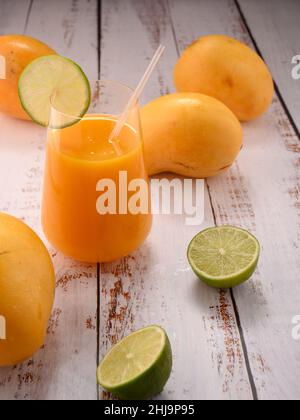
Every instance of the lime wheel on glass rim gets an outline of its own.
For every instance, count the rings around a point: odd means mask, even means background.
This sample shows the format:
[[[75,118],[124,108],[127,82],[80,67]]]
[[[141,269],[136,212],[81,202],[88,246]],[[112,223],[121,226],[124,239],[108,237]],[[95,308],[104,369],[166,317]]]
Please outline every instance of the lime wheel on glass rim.
[[[249,232],[241,228],[230,226],[222,226],[209,228],[201,232],[193,238],[188,248],[188,259],[193,270],[198,277],[204,282],[210,286],[217,288],[229,288],[237,286],[248,280],[252,275],[256,269],[260,254],[260,245],[256,238]]]
[[[33,121],[42,126],[48,126],[49,122],[51,105],[60,112],[65,114],[66,118],[62,118],[60,122],[56,123],[54,128],[63,128],[71,125],[77,122],[79,118],[83,117],[90,105],[91,97],[91,91],[89,82],[81,67],[71,60],[58,55],[49,55],[40,57],[31,62],[24,70],[20,76],[18,85],[19,95],[22,106]]]

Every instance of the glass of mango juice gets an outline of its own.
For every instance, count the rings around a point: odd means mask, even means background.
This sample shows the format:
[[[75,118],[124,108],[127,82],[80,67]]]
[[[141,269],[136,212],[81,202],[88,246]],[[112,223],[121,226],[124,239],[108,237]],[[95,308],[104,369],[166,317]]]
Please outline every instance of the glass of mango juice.
[[[146,239],[151,229],[152,222],[149,181],[145,168],[138,101],[132,106],[119,136],[113,143],[108,140],[119,116],[123,111],[133,92],[130,88],[115,82],[103,81],[91,82],[91,102],[88,112],[81,118],[75,118],[52,107],[48,131],[42,210],[42,224],[46,237],[53,246],[64,254],[76,260],[89,263],[114,261],[129,254],[138,248]]]

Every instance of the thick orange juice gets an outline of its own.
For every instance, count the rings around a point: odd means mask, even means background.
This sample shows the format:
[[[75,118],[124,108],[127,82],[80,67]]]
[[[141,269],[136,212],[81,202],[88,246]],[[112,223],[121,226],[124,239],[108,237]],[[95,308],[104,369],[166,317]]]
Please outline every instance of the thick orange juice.
[[[42,222],[45,233],[49,241],[59,250],[65,254],[77,260],[87,262],[108,262],[125,256],[140,246],[150,232],[152,220],[150,209],[150,197],[148,180],[144,164],[142,144],[139,134],[130,125],[125,125],[119,137],[119,143],[122,154],[118,155],[113,146],[107,141],[115,123],[115,119],[111,117],[98,115],[87,115],[78,123],[70,127],[58,130],[48,130],[47,150],[42,213]],[[121,192],[130,200],[134,192],[120,191],[119,180],[121,171],[125,173],[129,184],[132,180],[139,179],[146,181],[148,198],[147,211],[136,214],[126,211],[119,212]],[[101,214],[97,208],[100,192],[96,190],[100,180],[108,180],[112,186],[112,202],[108,204],[109,198],[105,199],[108,208],[113,211]],[[115,196],[117,203],[112,203]],[[126,188],[123,182],[122,188]]]

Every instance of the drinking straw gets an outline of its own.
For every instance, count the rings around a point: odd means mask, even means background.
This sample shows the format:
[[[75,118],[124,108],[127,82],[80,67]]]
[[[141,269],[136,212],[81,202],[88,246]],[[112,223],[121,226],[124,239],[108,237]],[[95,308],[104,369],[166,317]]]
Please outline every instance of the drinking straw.
[[[114,147],[117,154],[119,155],[123,154],[117,141],[117,139],[120,134],[124,124],[125,124],[129,110],[133,105],[139,98],[147,83],[153,71],[165,49],[165,46],[160,45],[154,55],[150,63],[140,81],[131,97],[128,102],[124,110],[118,119],[114,127],[114,128],[109,137],[109,141]]]

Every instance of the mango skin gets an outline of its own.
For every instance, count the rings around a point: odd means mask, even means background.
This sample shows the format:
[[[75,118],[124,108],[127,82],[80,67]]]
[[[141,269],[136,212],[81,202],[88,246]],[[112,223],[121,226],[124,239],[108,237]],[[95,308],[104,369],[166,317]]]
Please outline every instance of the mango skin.
[[[235,160],[242,146],[243,134],[241,124],[232,112],[221,102],[211,97],[197,93],[176,93],[161,97],[147,104],[141,111],[141,120],[144,140],[145,158],[147,168],[149,175],[153,175],[165,172],[172,172],[186,177],[205,178],[217,175],[229,167]]]
[[[175,86],[178,92],[197,92],[212,96],[220,100],[232,110],[240,121],[246,121],[255,119],[265,113],[271,104],[274,93],[274,87],[272,76],[265,63],[256,52],[244,44],[233,38],[223,35],[208,35],[200,38],[185,50],[175,66],[174,75]]]
[[[47,55],[56,54],[54,50],[49,47],[45,44],[31,37],[23,35],[4,35],[0,37],[0,56],[4,57],[6,68],[6,79],[0,79],[0,112],[7,114],[15,118],[31,121],[31,119],[23,109],[19,99],[18,88],[18,81],[21,74],[27,65],[35,59],[41,56]]]
[[[52,260],[46,248],[40,239],[29,227],[19,220],[7,214],[0,213],[0,316],[6,320],[6,340],[0,340],[0,368],[17,364],[30,357],[44,344],[48,323],[51,313],[54,300],[55,286],[55,275]]]

